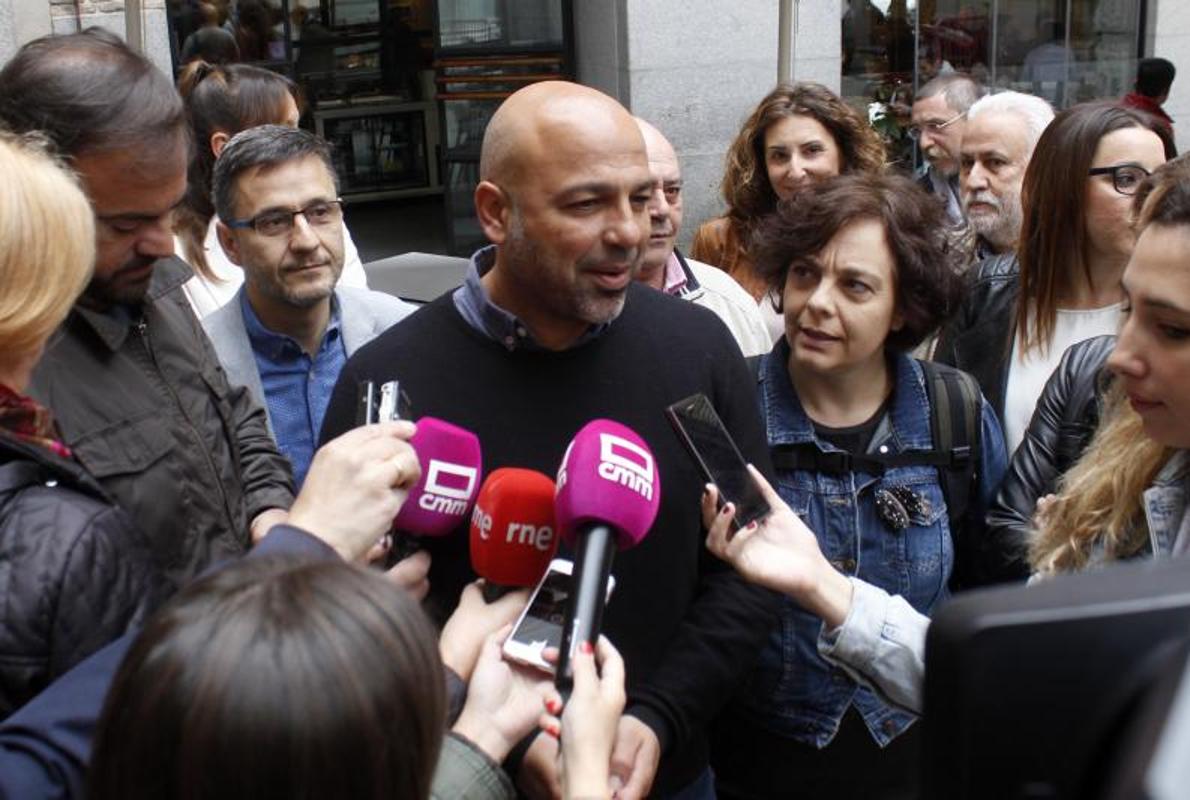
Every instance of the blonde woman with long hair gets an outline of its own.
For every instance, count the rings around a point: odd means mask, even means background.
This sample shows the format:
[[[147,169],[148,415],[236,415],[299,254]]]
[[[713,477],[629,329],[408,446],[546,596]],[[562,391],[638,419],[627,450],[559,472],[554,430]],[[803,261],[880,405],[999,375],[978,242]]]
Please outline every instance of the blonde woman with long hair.
[[[1120,559],[1163,558],[1190,554],[1190,344],[1190,157],[1181,157],[1157,169],[1137,197],[1137,244],[1123,275],[1124,319],[1117,343],[1107,363],[1116,376],[1100,425],[1086,452],[1060,482],[1057,496],[1047,500],[1038,516],[1029,555],[1034,578],[1094,568]],[[710,485],[703,497],[703,517],[709,531],[708,547],[750,580],[787,595],[823,621],[816,648],[825,658],[860,674],[896,704],[920,712],[928,618],[914,610],[905,599],[837,571],[820,552],[816,537],[754,470],[774,513],[727,539],[733,506],[716,509],[716,489]]]
[[[59,441],[49,411],[25,395],[30,376],[46,344],[89,281],[95,255],[93,211],[75,179],[34,141],[0,135],[0,250],[0,560],[6,576],[0,583],[0,714],[1,720],[78,662],[137,623],[157,598],[155,571],[132,524]]]

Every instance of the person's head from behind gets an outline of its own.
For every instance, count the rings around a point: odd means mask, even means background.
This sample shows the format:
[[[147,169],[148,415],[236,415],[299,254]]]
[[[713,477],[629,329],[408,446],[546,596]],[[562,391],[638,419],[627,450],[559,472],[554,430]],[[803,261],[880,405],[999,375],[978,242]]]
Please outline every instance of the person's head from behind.
[[[83,296],[86,303],[102,309],[115,303],[134,305],[142,301],[156,260],[173,254],[172,216],[185,191],[189,140],[181,101],[169,80],[148,61],[111,34],[96,28],[77,34],[44,37],[25,44],[0,72],[0,126],[17,133],[40,131],[79,174],[97,219],[95,272]]]
[[[654,183],[648,207],[651,229],[638,279],[657,288],[663,288],[666,264],[672,255],[683,219],[682,186],[682,176],[679,162],[674,148],[660,130],[641,118],[635,118],[645,142],[650,172]]]
[[[766,96],[745,122],[729,150],[722,188],[732,219],[750,226],[775,208],[779,200],[787,199],[802,186],[841,174],[878,172],[883,168],[885,153],[879,137],[862,116],[826,87],[815,83],[782,83]]]
[[[983,96],[984,90],[971,77],[958,73],[949,73],[933,78],[920,88],[912,105],[910,134],[917,140],[923,157],[943,175],[949,177],[959,172],[960,146],[967,124],[966,115],[973,104]]]
[[[534,337],[546,347],[563,348],[574,341],[591,325],[610,321],[620,314],[630,282],[639,270],[650,229],[647,206],[653,185],[642,137],[631,115],[614,100],[595,90],[572,83],[553,81],[534,84],[513,94],[498,108],[484,135],[475,205],[482,229],[496,248],[495,266],[484,275],[485,286],[496,302],[525,321]]]
[[[47,152],[47,147],[33,139],[0,134],[0,229],[0,383],[17,392],[25,390],[30,374],[50,335],[58,328],[90,278],[96,249],[92,210],[74,175]]]
[[[1022,303],[1018,303],[1017,334],[1024,347],[1046,347],[1050,341],[1060,301],[1069,297],[1080,283],[1093,281],[1093,266],[1115,263],[1122,269],[1134,246],[1131,208],[1133,196],[1146,176],[1176,153],[1168,129],[1149,115],[1108,102],[1080,104],[1058,114],[1040,138],[1022,184],[1023,219],[1018,250]]]
[[[446,711],[442,669],[433,628],[412,599],[379,575],[339,562],[273,557],[240,561],[188,587],[150,620],[126,656],[111,686],[99,724],[89,779],[89,796],[98,800],[153,798],[377,798],[426,799],[443,737]]]
[[[816,372],[841,374],[881,363],[886,350],[905,351],[917,346],[957,308],[963,281],[954,268],[946,246],[944,209],[911,180],[900,176],[858,175],[837,177],[812,190],[799,192],[758,228],[755,247],[759,267],[767,277],[784,317],[792,365]]]
[[[1169,90],[1176,75],[1176,69],[1173,63],[1163,58],[1145,58],[1138,61],[1135,89],[1137,93],[1152,99],[1159,105],[1163,104],[1168,97]]]
[[[265,125],[240,132],[228,143],[214,167],[213,196],[219,219],[217,226],[218,238],[229,259],[244,270],[246,291],[257,313],[287,314],[287,309],[307,309],[330,298],[344,266],[344,244],[341,207],[329,144],[310,132],[280,125]]]
[[[1021,224],[1021,185],[1035,146],[1053,116],[1053,110],[1044,99],[1012,91],[983,97],[972,105],[967,114],[967,126],[960,144],[960,179],[963,208],[972,227],[996,252],[1010,252],[1016,244]]]
[[[1063,477],[1058,498],[1044,517],[1030,552],[1035,570],[1046,572],[1076,571],[1096,557],[1123,558],[1139,553],[1149,541],[1142,496],[1174,450],[1190,448],[1190,157],[1184,155],[1161,166],[1145,181],[1135,199],[1138,237],[1122,279],[1127,311],[1115,347],[1106,364],[1116,374],[1095,436],[1077,464]]]

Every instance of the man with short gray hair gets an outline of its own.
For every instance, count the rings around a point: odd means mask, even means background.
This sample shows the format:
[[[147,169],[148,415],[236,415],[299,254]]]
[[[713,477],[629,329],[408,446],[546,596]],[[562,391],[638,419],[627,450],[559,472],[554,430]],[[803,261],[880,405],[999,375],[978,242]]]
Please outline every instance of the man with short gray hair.
[[[967,127],[960,146],[960,181],[963,205],[967,218],[978,237],[976,260],[995,254],[1011,252],[1015,249],[1022,222],[1021,189],[1024,175],[1037,142],[1054,115],[1052,108],[1044,99],[1031,95],[1009,91],[983,97],[967,111]]]
[[[328,143],[313,134],[286,126],[266,125],[241,132],[228,143],[214,167],[213,186],[218,238],[230,261],[245,270],[245,284],[231,301],[202,321],[232,382],[247,386],[266,408],[272,432],[282,453],[290,460],[298,487],[308,471],[331,391],[348,356],[412,311],[413,307],[387,294],[336,285],[345,263],[341,202]]]
[[[958,224],[964,221],[959,185],[959,149],[967,124],[967,114],[972,105],[985,94],[984,89],[966,74],[952,72],[935,77],[920,88],[913,103],[909,133],[917,142],[925,162],[918,183],[927,191],[945,201],[948,214],[953,222]]]

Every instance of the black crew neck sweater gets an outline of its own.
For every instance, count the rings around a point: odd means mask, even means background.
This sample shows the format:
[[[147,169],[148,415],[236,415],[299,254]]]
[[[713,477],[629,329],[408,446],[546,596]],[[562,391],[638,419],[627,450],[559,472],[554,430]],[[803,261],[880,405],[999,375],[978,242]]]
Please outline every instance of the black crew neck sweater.
[[[618,583],[604,616],[604,631],[624,656],[627,669],[628,710],[657,732],[663,754],[652,792],[663,794],[680,789],[698,777],[707,766],[706,726],[750,667],[775,620],[776,596],[747,584],[706,550],[700,522],[700,498],[704,482],[663,415],[665,406],[699,391],[708,395],[747,459],[771,475],[752,377],[731,334],[713,312],[635,284],[630,287],[623,312],[602,335],[566,351],[510,350],[466,324],[448,293],[407,318],[352,355],[341,374],[324,419],[323,443],[354,426],[357,383],[400,379],[417,416],[431,415],[473,431],[481,438],[484,475],[503,466],[527,467],[554,476],[569,441],[591,418],[610,418],[628,426],[644,438],[655,456],[661,480],[661,510],[648,536],[635,548],[617,554],[612,569]],[[455,535],[427,542],[432,558],[429,605],[432,614],[443,616],[454,608],[464,583],[475,578],[470,565],[465,525]]]

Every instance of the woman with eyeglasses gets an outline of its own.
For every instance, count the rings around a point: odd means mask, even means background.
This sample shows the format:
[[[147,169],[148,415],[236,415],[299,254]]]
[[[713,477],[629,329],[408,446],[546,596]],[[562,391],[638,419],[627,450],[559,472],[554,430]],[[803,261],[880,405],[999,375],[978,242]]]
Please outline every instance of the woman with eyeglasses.
[[[1010,454],[1020,444],[1042,390],[1067,348],[1080,341],[1115,332],[1119,327],[1123,297],[1119,282],[1135,242],[1129,206],[1144,177],[1177,153],[1167,129],[1147,114],[1105,102],[1077,105],[1058,114],[1041,135],[1023,180],[1021,200],[1024,216],[1016,254],[997,255],[980,263],[959,314],[942,332],[934,358],[972,374],[1001,419]]]
[[[781,83],[765,97],[746,120],[728,152],[721,191],[728,208],[726,215],[705,222],[695,233],[690,257],[725,270],[759,302],[775,341],[785,332],[783,318],[766,299],[769,289],[767,280],[756,267],[750,251],[752,236],[760,222],[800,188],[845,173],[879,173],[884,167],[885,153],[881,139],[860,115],[826,87],[816,83]]]

